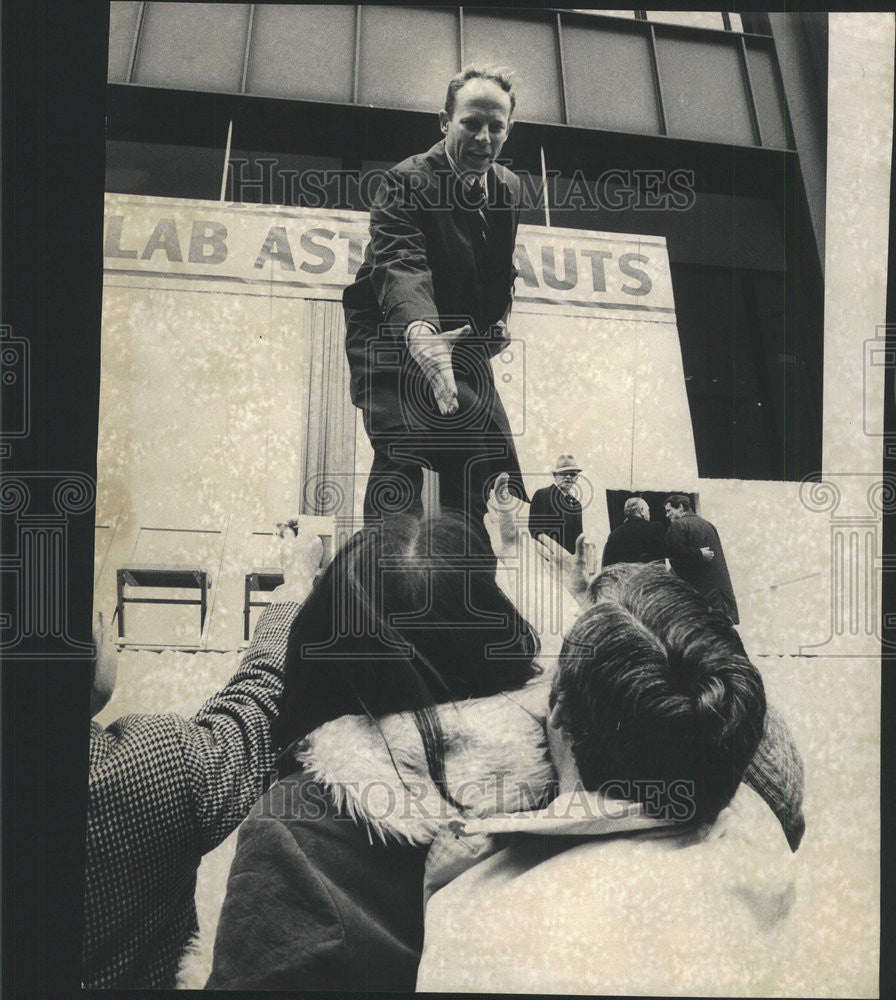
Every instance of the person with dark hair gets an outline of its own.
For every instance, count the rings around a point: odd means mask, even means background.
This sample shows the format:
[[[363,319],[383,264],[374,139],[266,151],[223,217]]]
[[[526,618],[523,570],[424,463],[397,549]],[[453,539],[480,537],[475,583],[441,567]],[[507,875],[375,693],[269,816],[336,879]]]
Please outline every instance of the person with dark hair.
[[[496,582],[497,559],[482,533],[472,532],[463,514],[448,509],[437,519],[395,515],[360,531],[338,552],[298,615],[288,644],[284,708],[276,728],[282,778],[260,799],[241,829],[217,931],[209,989],[412,990],[423,934],[422,883],[427,844],[447,823],[500,797],[502,807],[532,806],[551,778],[542,725],[547,705],[546,683],[524,686],[537,675],[538,638]],[[508,773],[521,780],[502,783]]]
[[[485,534],[471,532],[463,515],[450,509],[438,517],[396,516],[355,534],[338,553],[302,608],[290,635],[284,707],[274,729],[275,740],[284,747],[331,719],[359,712],[375,717],[391,712],[412,711],[430,713],[437,702],[484,696],[524,685],[533,675],[531,663],[539,645],[536,635],[496,583],[497,560]],[[435,763],[437,741],[428,737],[438,724],[434,715],[420,733]]]
[[[558,778],[556,799],[539,811],[471,820],[435,840],[427,864],[426,937],[416,985],[418,991],[526,993],[696,995],[763,995],[790,954],[789,919],[794,896],[793,856],[774,814],[743,779],[763,737],[766,705],[762,680],[724,616],[710,610],[694,590],[659,566],[620,564],[567,635],[552,690],[547,739]]]
[[[187,945],[198,929],[194,898],[199,861],[238,825],[258,797],[274,761],[270,729],[283,695],[283,668],[287,634],[311,585],[323,551],[318,536],[291,538],[280,546],[285,582],[272,593],[272,603],[261,616],[236,675],[189,720],[176,715],[125,715],[104,728],[94,721],[90,723],[83,962],[83,985],[88,988],[174,988]],[[92,717],[103,709],[114,691],[118,658],[107,640],[99,617],[90,704]]]
[[[551,697],[563,705],[552,716],[563,723],[584,788],[594,791],[614,780],[631,790],[625,797],[643,803],[647,815],[671,815],[676,784],[682,781],[693,788],[688,804],[697,823],[711,823],[733,795],[761,739],[766,708],[763,685],[758,672],[749,661],[735,632],[663,568],[650,567],[650,571],[630,572],[617,585],[612,601],[606,595],[585,612],[568,635]],[[638,782],[647,777],[657,780],[657,789],[644,789]]]
[[[571,553],[575,551],[576,541],[583,530],[582,505],[572,491],[581,471],[571,454],[564,454],[559,457],[552,471],[555,484],[538,490],[533,494],[529,512],[528,529],[533,538],[543,533],[555,540]]]
[[[713,524],[699,516],[692,509],[689,497],[684,494],[670,494],[665,503],[665,510],[669,523],[666,533],[666,554],[674,573],[689,583],[705,597],[710,605],[724,612],[734,625],[739,623],[738,609],[718,532]]]
[[[665,529],[660,523],[651,521],[649,507],[646,501],[639,497],[630,497],[624,503],[624,522],[608,534],[604,548],[601,565],[606,568],[616,563],[642,563],[665,560]]]
[[[506,412],[496,389],[490,359],[508,345],[506,328],[516,270],[513,261],[520,201],[520,179],[496,161],[512,127],[516,100],[508,70],[471,66],[451,79],[439,120],[444,139],[424,153],[410,157],[385,172],[370,209],[370,240],[357,275],[343,293],[351,400],[361,411],[374,454],[364,502],[365,524],[394,513],[422,514],[422,468],[428,467],[438,472],[441,505],[466,511],[477,529],[486,510],[488,490],[499,472],[509,472],[513,493],[528,501]]]

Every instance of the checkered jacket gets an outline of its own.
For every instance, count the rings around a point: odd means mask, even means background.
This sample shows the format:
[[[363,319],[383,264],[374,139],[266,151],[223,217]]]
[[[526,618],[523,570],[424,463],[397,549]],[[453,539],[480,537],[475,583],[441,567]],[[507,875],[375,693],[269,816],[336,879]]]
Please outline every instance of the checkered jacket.
[[[223,689],[209,699],[190,721],[176,715],[126,715],[104,730],[92,721],[90,733],[83,986],[172,988],[184,948],[198,926],[194,901],[197,868],[203,855],[219,844],[242,820],[261,793],[263,779],[271,767],[270,725],[280,706],[283,690],[283,668],[288,634],[298,606],[284,602],[264,610],[239,669]]]

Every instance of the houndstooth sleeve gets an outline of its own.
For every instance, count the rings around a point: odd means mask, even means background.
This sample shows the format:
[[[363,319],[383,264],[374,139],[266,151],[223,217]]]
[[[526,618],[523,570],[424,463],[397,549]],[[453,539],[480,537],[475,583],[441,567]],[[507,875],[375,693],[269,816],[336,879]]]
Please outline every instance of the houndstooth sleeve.
[[[225,687],[206,702],[192,720],[184,721],[181,735],[186,772],[193,800],[199,851],[203,854],[217,846],[242,820],[262,793],[264,778],[272,768],[271,725],[281,707],[285,658],[288,638],[299,605],[291,603],[271,604],[260,617],[251,642],[238,670]]]

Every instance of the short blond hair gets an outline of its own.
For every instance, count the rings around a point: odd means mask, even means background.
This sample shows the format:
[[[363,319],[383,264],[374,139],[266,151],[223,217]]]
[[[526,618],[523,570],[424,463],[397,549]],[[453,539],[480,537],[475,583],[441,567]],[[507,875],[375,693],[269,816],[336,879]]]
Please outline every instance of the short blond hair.
[[[472,65],[467,66],[449,81],[444,108],[450,120],[453,116],[456,105],[456,96],[458,92],[470,79],[481,79],[493,81],[508,94],[510,101],[510,117],[512,117],[515,109],[516,99],[513,87],[513,71],[507,67],[490,65]]]

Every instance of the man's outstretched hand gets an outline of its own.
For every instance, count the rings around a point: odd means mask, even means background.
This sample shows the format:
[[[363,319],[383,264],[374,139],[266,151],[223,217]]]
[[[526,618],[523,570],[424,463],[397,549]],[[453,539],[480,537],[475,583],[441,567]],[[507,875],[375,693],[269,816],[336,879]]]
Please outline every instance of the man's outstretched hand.
[[[407,346],[412,357],[421,369],[431,386],[442,415],[452,415],[458,411],[458,394],[452,366],[452,350],[457,341],[471,333],[470,325],[438,333],[427,323],[415,323],[408,328],[406,336]]]

